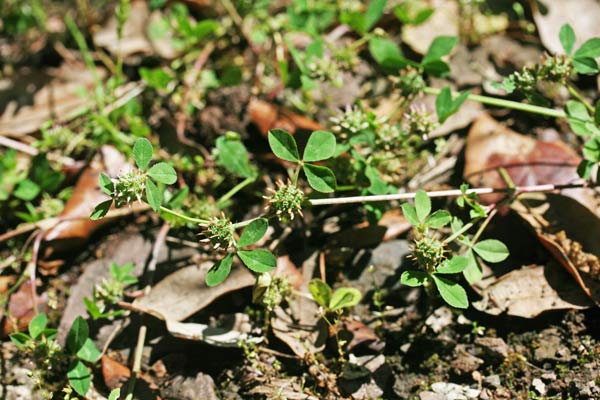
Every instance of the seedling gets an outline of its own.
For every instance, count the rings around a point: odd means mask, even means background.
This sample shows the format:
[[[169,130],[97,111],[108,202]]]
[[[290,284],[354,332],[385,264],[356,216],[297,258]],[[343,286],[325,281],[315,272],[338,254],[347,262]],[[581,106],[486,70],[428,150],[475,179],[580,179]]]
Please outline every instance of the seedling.
[[[469,303],[466,291],[457,281],[450,279],[448,275],[464,274],[469,283],[474,283],[481,278],[481,271],[476,255],[489,262],[500,262],[508,257],[508,250],[502,242],[494,239],[489,239],[477,242],[464,234],[478,220],[486,215],[481,206],[470,196],[460,197],[459,204],[470,204],[472,221],[466,225],[445,210],[438,210],[432,213],[431,201],[426,192],[418,191],[415,198],[415,204],[403,203],[402,208],[404,215],[412,226],[415,234],[415,240],[413,250],[413,257],[422,269],[405,271],[401,276],[401,283],[413,287],[424,286],[430,294],[434,286],[444,301],[455,308],[467,308]],[[450,251],[448,245],[454,241],[458,241],[465,249],[463,255],[449,255]],[[440,240],[439,230],[450,224],[452,228],[452,234],[444,240]]]
[[[137,278],[131,274],[135,266],[133,263],[126,264],[121,267],[112,262],[109,267],[110,279],[104,279],[100,284],[95,286],[92,300],[85,296],[84,301],[87,310],[93,320],[104,318],[108,318],[123,315],[126,311],[119,309],[108,311],[116,305],[118,301],[122,300],[124,289],[128,286],[137,283]]]
[[[322,318],[333,330],[335,334],[340,360],[344,360],[344,351],[343,347],[345,342],[339,338],[337,326],[344,311],[358,304],[362,298],[360,291],[354,288],[348,287],[337,288],[334,292],[328,284],[320,279],[316,278],[309,282],[309,291],[316,303],[320,306]]]
[[[28,328],[28,333],[15,333],[10,335],[11,341],[31,359],[34,365],[31,374],[37,387],[45,398],[49,399],[53,398],[55,392],[70,391],[69,387],[81,396],[85,396],[91,386],[91,374],[86,364],[95,362],[100,358],[100,353],[94,343],[89,337],[89,330],[87,322],[79,315],[74,321],[68,334],[66,349],[62,349],[55,339],[57,330],[47,327],[47,316],[42,313],[33,318],[30,322]]]

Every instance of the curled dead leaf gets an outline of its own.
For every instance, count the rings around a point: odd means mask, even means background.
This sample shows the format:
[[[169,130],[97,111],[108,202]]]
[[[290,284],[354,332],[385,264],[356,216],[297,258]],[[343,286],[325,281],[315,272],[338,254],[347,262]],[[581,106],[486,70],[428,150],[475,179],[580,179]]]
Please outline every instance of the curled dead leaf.
[[[102,375],[105,383],[107,387],[111,390],[120,387],[130,378],[131,374],[131,370],[126,366],[108,356],[104,355],[101,359],[101,365]]]
[[[538,195],[522,198],[511,206],[536,231],[538,239],[544,246],[572,277],[585,294],[598,304],[600,304],[600,246],[597,242],[600,232],[600,219],[587,208],[572,198],[556,194],[536,194]]]
[[[481,283],[484,285],[489,284],[482,292],[483,299],[472,303],[476,309],[494,315],[504,314],[526,318],[533,318],[548,310],[579,309],[590,307],[593,303],[569,277],[566,271],[556,263],[550,262],[547,266],[534,265],[526,266],[508,273],[498,278],[492,277]]]
[[[213,327],[209,325],[197,323],[184,323],[166,319],[166,327],[170,334],[176,337],[189,340],[200,341],[214,346],[223,347],[239,347],[241,342],[260,343],[263,337],[251,337],[247,334],[234,329],[230,329],[218,327]]]
[[[258,128],[261,134],[266,137],[270,129],[282,129],[294,134],[298,129],[312,131],[324,129],[320,124],[304,116],[295,113],[262,100],[253,98],[248,105],[248,112],[250,119]]]

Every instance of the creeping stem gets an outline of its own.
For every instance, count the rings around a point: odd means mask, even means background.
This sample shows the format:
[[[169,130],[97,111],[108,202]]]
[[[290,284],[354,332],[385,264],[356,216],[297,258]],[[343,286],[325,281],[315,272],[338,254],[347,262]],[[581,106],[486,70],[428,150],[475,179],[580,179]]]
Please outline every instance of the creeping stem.
[[[563,110],[559,110],[545,107],[528,104],[494,97],[471,94],[469,94],[466,100],[476,101],[488,105],[533,113],[550,117],[559,118],[567,118],[566,114]],[[441,89],[427,87],[422,91],[427,94],[438,95],[441,91]],[[458,93],[453,92],[453,97],[458,96]]]

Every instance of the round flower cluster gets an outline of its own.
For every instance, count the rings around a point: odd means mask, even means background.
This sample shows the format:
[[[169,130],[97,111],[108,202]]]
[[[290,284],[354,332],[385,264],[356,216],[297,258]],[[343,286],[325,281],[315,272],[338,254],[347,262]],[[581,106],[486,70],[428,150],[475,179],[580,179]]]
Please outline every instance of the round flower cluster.
[[[400,91],[402,96],[408,98],[418,94],[422,92],[426,85],[421,73],[415,69],[409,68],[402,71],[396,84],[397,88],[401,90]]]
[[[333,124],[332,129],[334,132],[351,136],[356,134],[371,127],[373,122],[374,117],[358,106],[353,106],[347,105],[345,111],[336,116],[331,118],[330,120]]]
[[[267,207],[274,211],[279,220],[283,222],[288,220],[293,220],[296,213],[303,217],[302,210],[302,203],[304,199],[304,195],[302,191],[290,182],[286,184],[278,180],[277,185],[277,190],[269,189],[272,193],[269,197],[265,197],[268,201]]]
[[[420,137],[424,139],[434,130],[439,126],[439,124],[434,116],[423,106],[411,106],[405,116],[405,120],[407,129],[410,134]]]
[[[429,272],[434,272],[437,266],[441,264],[444,259],[445,247],[443,243],[437,239],[426,236],[415,241],[412,255],[419,265]]]
[[[113,179],[114,188],[112,194],[113,199],[116,207],[120,207],[124,205],[131,204],[132,201],[136,200],[140,201],[145,190],[146,182],[147,177],[145,173],[135,170],[120,175],[117,179]]]
[[[223,213],[220,217],[215,217],[208,223],[204,225],[200,225],[204,228],[202,235],[206,237],[201,242],[211,243],[215,250],[221,250],[225,251],[235,245],[235,239],[234,237],[235,229],[232,223]]]

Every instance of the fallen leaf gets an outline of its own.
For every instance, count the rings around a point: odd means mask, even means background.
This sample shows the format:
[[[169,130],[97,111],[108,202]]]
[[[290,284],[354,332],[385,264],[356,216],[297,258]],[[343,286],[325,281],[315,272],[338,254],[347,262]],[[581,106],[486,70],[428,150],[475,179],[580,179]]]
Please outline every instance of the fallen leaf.
[[[125,382],[129,379],[131,375],[131,371],[128,367],[113,359],[105,355],[101,359],[101,365],[102,375],[105,383],[108,389],[112,390],[116,388],[122,387]]]
[[[537,2],[533,0],[529,0],[534,20],[538,29],[540,38],[545,47],[551,52],[560,54],[564,54],[559,38],[559,31],[563,24],[569,23],[574,30],[577,38],[574,47],[575,50],[585,41],[592,38],[600,37],[600,24],[597,23],[600,18],[600,3],[596,0],[541,0],[539,7]]]
[[[297,290],[301,287],[303,282],[303,278],[302,274],[296,266],[291,260],[289,256],[285,255],[277,258],[277,266],[275,270],[274,275],[286,278],[293,287]]]
[[[318,307],[314,301],[298,296],[294,296],[290,301],[290,308],[286,310],[279,306],[274,311],[271,320],[271,327],[274,335],[283,342],[299,357],[303,357],[308,353],[314,354],[322,351],[325,347],[328,336],[328,331],[326,323],[321,318]]]
[[[109,199],[109,197],[101,191],[98,186],[99,169],[88,167],[82,173],[73,189],[73,193],[65,205],[65,207],[59,215],[59,222],[47,231],[44,237],[44,259],[48,258],[56,252],[64,251],[65,249],[77,247],[85,243],[91,234],[109,221],[109,219],[91,220],[89,217],[95,206],[101,202]]]
[[[564,269],[556,263],[550,262],[547,266],[529,265],[510,272],[498,278],[489,278],[488,282],[482,282],[482,286],[490,283],[482,292],[483,299],[472,303],[475,308],[492,315],[504,314],[526,318],[533,318],[548,310],[575,309],[581,309],[593,306],[593,302],[581,290],[577,284],[572,280]]]
[[[169,275],[153,287],[149,294],[134,301],[132,305],[134,310],[153,315],[160,319],[172,321],[181,321],[189,317],[207,306],[219,297],[225,294],[245,287],[252,286],[255,282],[255,276],[242,266],[234,266],[229,276],[222,284],[212,287],[205,286],[205,275],[214,263],[208,262],[197,266],[190,266],[180,269]]]
[[[351,337],[347,345],[347,351],[352,352],[357,346],[366,347],[376,352],[382,351],[386,344],[368,327],[360,321],[355,319],[349,319],[343,319],[341,325],[342,329],[350,333]]]
[[[581,158],[575,151],[561,141],[544,142],[517,133],[492,118],[485,113],[475,121],[469,132],[466,144],[464,177],[475,187],[505,188],[506,184],[497,170],[501,167],[505,169],[515,185],[519,186],[549,184],[559,185],[572,183],[580,180],[576,170]],[[593,209],[596,203],[593,192],[589,189],[570,189],[563,192]],[[484,202],[496,202],[505,195],[499,194],[480,196]]]
[[[93,35],[93,40],[96,46],[105,47],[108,51],[114,55],[120,55],[124,58],[134,55],[150,55],[154,53],[151,43],[146,33],[149,23],[150,14],[147,2],[143,1],[136,1],[131,4],[129,16],[122,28],[124,32],[120,41],[117,34],[118,21],[114,14],[104,26]]]
[[[48,298],[47,293],[35,296],[37,301],[35,303],[33,294],[36,289],[35,284],[28,280],[22,283],[17,291],[10,296],[7,313],[5,313],[2,330],[2,336],[5,337],[12,333],[25,330],[33,317],[39,313],[47,311]]]
[[[293,134],[299,129],[311,131],[322,130],[323,128],[320,124],[304,116],[292,112],[281,107],[279,107],[265,101],[253,98],[248,105],[248,112],[250,119],[258,128],[261,134],[266,137],[270,129],[283,129]]]
[[[296,377],[291,377],[287,378],[279,378],[269,379],[268,381],[254,387],[248,391],[248,395],[258,395],[262,398],[273,398],[271,397],[275,392],[281,398],[291,400],[318,400],[318,397],[305,393],[307,390],[302,382]]]
[[[98,182],[98,177],[101,171],[105,171],[103,166],[94,163],[84,170],[77,181],[72,194],[58,218],[58,223],[46,231],[43,240],[44,250],[42,259],[39,263],[42,268],[40,272],[45,275],[53,275],[62,264],[48,261],[53,255],[78,247],[86,243],[90,236],[97,230],[115,219],[108,216],[99,220],[91,220],[90,215],[96,205],[108,199],[107,195],[100,190]],[[112,176],[116,176],[127,165],[122,155],[112,146],[104,146],[101,150],[105,159],[105,163],[110,170]],[[136,209],[141,205],[133,204],[132,210]]]
[[[82,64],[63,64],[60,68],[41,72],[37,71],[26,75],[15,78],[10,87],[4,94],[0,93],[0,97],[8,97],[8,103],[0,117],[0,136],[19,137],[38,131],[43,123],[51,119],[64,122],[79,111],[92,104],[93,100],[91,96],[81,96],[82,89],[87,93],[91,93],[95,83],[94,74]],[[105,71],[97,68],[96,72],[100,79],[106,75]],[[31,86],[35,89],[31,99],[23,97],[23,93],[32,93]],[[36,74],[45,78],[40,82],[39,76],[32,76]],[[11,96],[14,91],[16,95]]]
[[[143,273],[147,260],[152,250],[152,243],[150,238],[141,234],[122,233],[111,236],[98,246],[97,253],[102,256],[80,266],[83,272],[79,276],[76,283],[71,286],[69,295],[59,326],[58,339],[59,343],[64,343],[67,333],[73,322],[78,316],[87,316],[87,311],[84,301],[85,297],[92,298],[95,286],[109,277],[109,267],[113,262],[120,266],[131,262],[136,266],[132,273],[137,278]],[[180,255],[171,251],[163,256],[159,256],[159,262],[163,262],[169,253],[173,258]],[[107,337],[98,336],[98,344],[102,347]]]
[[[204,342],[211,345],[221,347],[239,347],[241,342],[260,343],[263,337],[251,337],[247,334],[236,330],[217,327],[213,327],[209,325],[197,323],[184,323],[166,319],[166,325],[167,329],[172,336],[184,339]]]
[[[17,280],[17,276],[13,275],[4,275],[0,276],[0,295],[5,293],[16,281]]]
[[[466,101],[455,114],[451,115],[445,122],[428,135],[432,138],[444,136],[466,127],[483,114],[484,110],[483,106],[480,103],[472,101]],[[429,110],[435,110],[435,106],[436,96],[430,95],[426,95],[424,101],[425,107]]]
[[[429,5],[434,11],[430,18],[422,24],[416,25],[406,25],[402,27],[402,41],[408,45],[415,51],[420,54],[425,54],[431,43],[435,38],[441,35],[454,36],[459,36],[459,24],[460,20],[459,13],[459,5],[456,1],[450,0],[432,0]]]
[[[525,197],[511,205],[514,210],[536,230],[538,239],[542,244],[573,278],[589,298],[600,305],[600,245],[597,240],[600,234],[600,219],[587,208],[572,198],[556,194],[538,194],[529,198]]]
[[[292,294],[288,300],[288,307],[284,310],[280,305],[275,309],[271,317],[271,327],[274,335],[288,346],[298,357],[303,357],[308,354],[313,354],[322,351],[325,347],[328,336],[328,331],[326,323],[322,320],[317,304],[310,298]],[[318,252],[314,252],[310,257],[305,260],[302,266],[303,279],[302,284],[299,290],[306,293],[308,292],[308,282],[312,279],[317,263]]]

